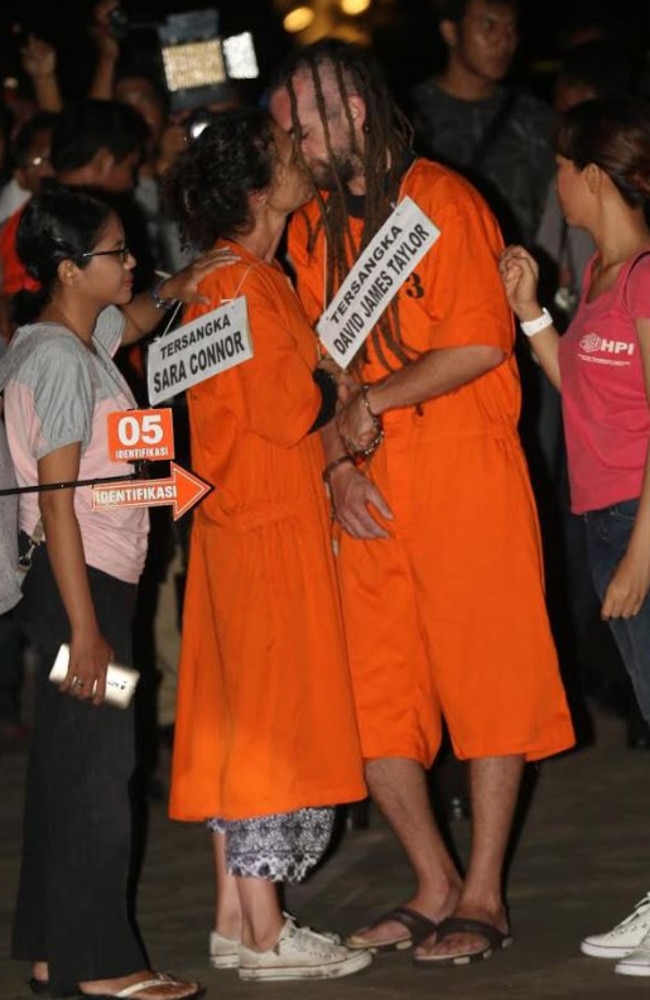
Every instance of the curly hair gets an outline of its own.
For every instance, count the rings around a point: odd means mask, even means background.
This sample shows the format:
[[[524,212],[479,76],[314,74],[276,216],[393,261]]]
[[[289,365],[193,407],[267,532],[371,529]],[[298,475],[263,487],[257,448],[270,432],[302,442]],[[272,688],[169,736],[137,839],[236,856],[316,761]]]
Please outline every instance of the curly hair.
[[[581,170],[590,164],[595,164],[607,174],[627,204],[633,208],[644,207],[650,200],[650,99],[636,96],[624,96],[589,100],[581,103],[565,113],[558,128],[555,146],[558,154],[570,160]]]
[[[275,148],[272,119],[265,111],[250,108],[229,110],[215,115],[211,123],[188,146],[178,157],[165,176],[164,187],[164,201],[169,214],[179,222],[184,239],[201,251],[209,250],[220,237],[230,237],[249,231],[253,223],[250,210],[249,194],[268,188],[274,178]]]

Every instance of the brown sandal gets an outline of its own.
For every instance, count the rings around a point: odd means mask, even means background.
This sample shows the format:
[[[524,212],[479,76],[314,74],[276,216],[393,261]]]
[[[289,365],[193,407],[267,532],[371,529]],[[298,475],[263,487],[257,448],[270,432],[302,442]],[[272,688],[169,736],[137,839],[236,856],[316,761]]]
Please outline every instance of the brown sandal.
[[[432,920],[413,908],[400,905],[376,919],[365,930],[371,930],[392,920],[399,923],[409,932],[405,936],[376,944],[364,941],[355,934],[350,935],[344,942],[346,947],[350,949],[365,949],[380,953],[405,950],[419,944],[437,930],[438,925]]]
[[[465,933],[481,937],[487,942],[486,946],[475,951],[443,956],[414,956],[413,963],[420,966],[463,966],[481,961],[492,956],[494,952],[505,949],[511,945],[514,940],[509,931],[504,933],[489,923],[477,919],[454,917],[449,917],[439,923],[437,930],[437,942],[453,935]]]

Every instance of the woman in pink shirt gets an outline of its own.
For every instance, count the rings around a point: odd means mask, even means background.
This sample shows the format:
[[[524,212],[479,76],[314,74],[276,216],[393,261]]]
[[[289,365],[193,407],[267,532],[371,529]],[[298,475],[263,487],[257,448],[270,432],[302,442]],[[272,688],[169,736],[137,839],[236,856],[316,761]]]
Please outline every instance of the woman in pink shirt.
[[[650,229],[646,218],[650,200],[650,101],[631,97],[584,102],[565,114],[557,138],[557,191],[567,223],[588,230],[598,248],[587,268],[579,306],[567,333],[560,339],[549,313],[538,304],[538,264],[522,246],[510,246],[501,257],[501,271],[509,301],[531,343],[536,357],[554,386],[561,392],[573,513],[584,516],[590,572],[602,604],[601,615],[609,624],[633,684],[641,712],[650,723],[650,318]],[[585,938],[581,950],[592,956],[618,959],[617,973],[650,976],[650,897],[644,898],[629,918],[608,933]]]

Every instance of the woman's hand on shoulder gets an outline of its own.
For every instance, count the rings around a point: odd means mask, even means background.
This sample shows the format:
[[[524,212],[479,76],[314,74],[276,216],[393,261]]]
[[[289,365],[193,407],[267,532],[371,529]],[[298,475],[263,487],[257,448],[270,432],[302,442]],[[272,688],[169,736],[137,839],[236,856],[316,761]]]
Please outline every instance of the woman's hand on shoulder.
[[[199,294],[198,287],[201,281],[214,269],[234,263],[240,259],[237,255],[233,253],[227,248],[216,248],[201,255],[184,268],[165,280],[159,289],[159,294],[165,298],[180,300],[186,304],[198,303],[210,304],[210,300],[207,296]]]
[[[86,630],[77,630],[73,632],[70,645],[70,657],[68,671],[65,679],[60,686],[61,691],[81,700],[91,700],[93,704],[100,705],[104,700],[106,688],[106,677],[108,665],[112,658],[114,652],[96,627]]]

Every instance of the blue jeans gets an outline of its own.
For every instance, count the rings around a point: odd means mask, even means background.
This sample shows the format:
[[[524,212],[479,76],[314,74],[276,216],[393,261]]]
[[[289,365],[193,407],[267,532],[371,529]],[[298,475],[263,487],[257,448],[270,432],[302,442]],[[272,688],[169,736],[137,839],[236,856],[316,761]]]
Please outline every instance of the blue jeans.
[[[614,572],[627,550],[638,508],[638,499],[619,502],[609,507],[589,512],[583,515],[586,528],[588,559],[593,582],[601,602]],[[632,683],[640,709],[646,721],[650,724],[650,596],[647,596],[638,614],[630,618],[610,619],[609,625]]]

